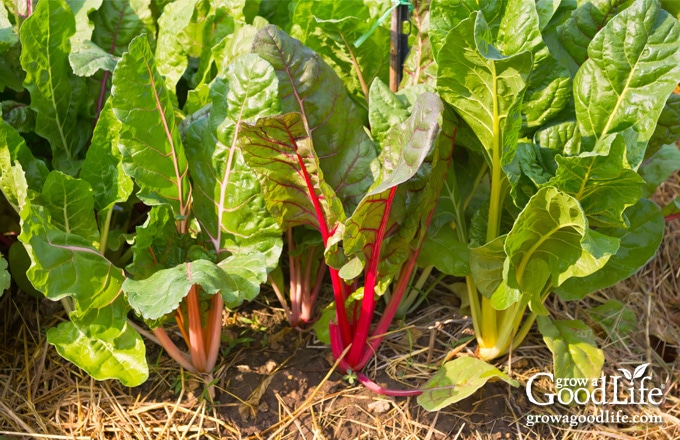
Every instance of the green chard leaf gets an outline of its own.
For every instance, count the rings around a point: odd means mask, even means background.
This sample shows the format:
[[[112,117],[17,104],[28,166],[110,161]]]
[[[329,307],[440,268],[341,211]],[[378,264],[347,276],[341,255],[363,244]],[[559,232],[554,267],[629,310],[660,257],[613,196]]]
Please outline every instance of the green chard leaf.
[[[680,212],[680,196],[667,204],[662,210],[662,215],[667,219],[672,216],[677,217]]]
[[[410,22],[412,27],[411,32],[412,38],[409,38],[409,45],[410,49],[403,66],[403,77],[400,87],[404,90],[420,84],[435,86],[437,66],[434,60],[434,54],[429,35],[430,31],[430,0],[414,2],[414,11],[412,12]]]
[[[166,88],[163,78],[156,69],[152,53],[146,37],[142,36],[131,41],[129,50],[118,64],[113,75],[112,102],[113,112],[123,125],[119,135],[119,147],[123,157],[123,168],[128,175],[132,177],[140,188],[138,195],[147,205],[170,204],[176,218],[183,222],[188,214],[190,186],[188,176],[188,166],[179,132],[176,126],[171,94]]]
[[[187,77],[190,87],[196,87],[201,84],[205,84],[212,80],[212,71],[213,61],[221,59],[214,57],[213,49],[226,37],[232,35],[235,29],[234,19],[229,13],[227,7],[208,0],[199,0],[195,7],[191,21],[177,36],[181,48],[189,59],[198,61],[193,62],[190,69],[187,73],[192,74],[191,77]]]
[[[157,61],[157,67],[158,73],[164,77],[164,85],[170,90],[174,90],[177,83],[188,67],[188,57],[182,43],[182,33],[190,24],[198,0],[179,0],[169,4],[164,8],[163,12],[158,21],[159,32],[158,33],[158,43],[156,48],[155,57]]]
[[[485,2],[480,5],[475,0],[433,0],[431,4],[430,13],[430,20],[429,35],[431,43],[436,59],[440,50],[446,43],[448,33],[471,15],[483,8],[483,12],[487,12],[484,16],[485,18],[493,16],[493,8],[498,8],[502,7],[501,2]]]
[[[249,254],[233,255],[217,264],[226,274],[226,283],[221,290],[221,294],[227,307],[234,308],[238,306],[244,301],[251,301],[257,296],[260,290],[260,284],[267,282],[267,266],[264,254],[260,253],[253,253]]]
[[[159,270],[174,267],[187,261],[188,234],[179,234],[177,230],[174,216],[169,206],[165,205],[153,206],[144,224],[136,228],[136,236],[133,248],[134,255],[133,263],[125,268],[136,280],[147,278]]]
[[[80,175],[81,179],[89,183],[93,190],[95,207],[98,212],[106,211],[112,208],[114,204],[126,201],[131,194],[133,189],[132,179],[123,172],[121,153],[118,149],[119,134],[122,128],[122,124],[114,115],[111,104],[111,100],[108,100],[99,117]]]
[[[371,164],[376,156],[375,147],[364,129],[362,119],[341,81],[330,66],[323,61],[320,56],[274,26],[268,25],[258,32],[253,43],[253,51],[273,66],[279,79],[279,95],[282,101],[283,113],[299,112],[305,135],[309,138],[310,148],[316,152],[325,181],[334,189],[347,213],[351,213],[374,180]]]
[[[389,74],[389,29],[379,26],[358,48],[353,44],[370,28],[374,21],[371,16],[369,9],[362,0],[346,0],[339,2],[321,2],[310,0],[297,1],[296,7],[291,17],[292,21],[291,35],[322,56],[344,82],[349,92],[361,106],[368,107],[368,99],[369,87],[377,77],[386,80]]]
[[[577,199],[585,213],[591,226],[602,227],[626,227],[626,222],[622,214],[626,208],[635,204],[642,195],[642,188],[644,181],[636,172],[628,168],[624,157],[626,148],[626,142],[621,134],[607,136],[600,141],[592,153],[583,153],[578,156],[565,157],[558,155],[555,159],[558,165],[555,175],[546,185],[556,187]]]
[[[547,126],[538,130],[534,136],[534,143],[541,146],[552,150],[563,155],[568,156],[579,155],[581,137],[578,129],[578,125],[576,121],[566,121]]]
[[[253,24],[243,24],[232,33],[224,37],[216,44],[212,48],[212,57],[216,63],[218,75],[224,74],[229,66],[238,56],[251,52],[252,44],[256,35],[260,29],[269,24],[268,22],[260,17],[256,17]]]
[[[71,71],[68,59],[70,48],[69,40],[75,31],[75,21],[72,13],[63,0],[38,2],[34,12],[21,26],[21,37],[23,48],[21,55],[21,64],[27,74],[24,84],[31,94],[31,107],[37,114],[36,133],[48,140],[52,149],[54,167],[74,176],[79,170],[85,146],[91,133],[91,123],[81,118],[79,114],[87,97],[84,79],[75,76]]]
[[[591,308],[587,310],[588,315],[603,329],[611,340],[621,345],[625,344],[627,338],[633,334],[639,331],[638,322],[635,312],[619,301],[611,299],[599,306]]]
[[[666,181],[672,175],[680,169],[680,150],[676,144],[663,145],[657,152],[643,163],[638,170],[639,174],[644,180],[646,184],[643,190],[643,197],[651,197],[659,185]]]
[[[520,289],[523,294],[528,294],[534,299],[539,298],[547,289],[559,283],[561,274],[567,271],[581,259],[584,245],[588,251],[597,258],[603,258],[616,252],[618,240],[595,240],[591,238],[586,218],[577,200],[565,193],[559,191],[553,187],[545,187],[533,196],[519,216],[507,237],[504,246],[509,262],[506,280],[508,286]],[[597,271],[600,267],[594,264],[590,267],[590,273]]]
[[[50,299],[55,300],[70,296],[76,300],[76,311],[83,312],[93,308],[101,308],[111,304],[120,293],[120,287],[124,279],[123,271],[115,266],[103,256],[96,247],[99,235],[94,216],[94,203],[91,187],[86,182],[72,178],[58,171],[53,171],[48,176],[40,196],[25,202],[21,209],[22,231],[19,237],[33,261],[28,273],[29,279],[33,285]]]
[[[245,163],[239,144],[239,136],[244,124],[254,122],[259,118],[280,113],[280,102],[278,96],[278,79],[272,66],[255,54],[246,54],[239,57],[228,67],[225,78],[217,77],[209,91],[212,104],[210,113],[192,122],[187,132],[186,151],[189,160],[193,186],[193,209],[202,231],[213,245],[220,260],[230,253],[264,252],[267,256],[267,264],[271,268],[277,265],[282,246],[280,239],[280,231],[275,220],[267,211],[257,176]]]
[[[605,265],[598,271],[582,278],[567,280],[554,291],[565,300],[581,299],[591,292],[611,286],[635,273],[654,257],[663,237],[665,223],[657,205],[646,199],[642,199],[633,206],[627,209],[624,213],[629,222],[629,228],[600,228],[597,232],[620,239],[620,245],[615,254],[610,257]]]
[[[127,322],[127,314],[129,307],[121,297],[110,305],[102,308],[93,309],[84,313],[72,312],[70,316],[71,320],[47,331],[48,342],[54,346],[60,355],[84,370],[96,380],[118,379],[126,386],[138,386],[147,380],[148,374],[145,345],[141,337]]]
[[[482,360],[471,357],[461,357],[444,364],[432,378],[421,388],[423,392],[417,399],[418,403],[428,411],[437,411],[449,405],[464,399],[470,396],[490,380],[501,380],[515,387],[519,386],[518,382],[512,379],[495,367]]]
[[[104,50],[91,41],[94,29],[94,25],[88,17],[90,13],[99,9],[103,5],[103,0],[66,0],[75,17],[76,31],[70,39],[71,49],[69,56],[69,61],[74,73],[79,76],[87,77],[91,76],[100,69],[111,71],[115,68],[116,59]]]
[[[429,231],[420,250],[417,262],[420,267],[434,266],[440,272],[456,276],[467,276],[470,272],[470,252],[466,243],[460,241],[457,232],[445,225],[434,232]]]
[[[245,300],[251,300],[257,296],[260,284],[266,281],[267,276],[265,260],[262,253],[229,256],[218,265],[212,262],[201,259],[183,263],[171,268],[159,270],[147,278],[142,280],[126,279],[122,287],[126,294],[131,306],[146,319],[156,320],[173,311],[177,308],[182,300],[189,292],[192,285],[200,285],[203,291],[208,294],[221,294],[227,306],[231,308],[238,306]]]
[[[537,320],[539,329],[547,346],[553,354],[554,374],[556,378],[582,378],[599,379],[604,361],[604,355],[601,349],[597,348],[592,329],[579,320],[552,320],[544,316],[539,316]]]
[[[638,134],[637,145],[630,148],[626,155],[631,168],[637,169],[644,155],[644,150],[655,129],[656,123],[668,97],[680,80],[680,23],[666,12],[660,9],[655,0],[636,0],[632,5],[612,19],[594,38],[588,47],[588,58],[579,70],[574,80],[574,93],[577,119],[583,140],[582,151],[591,151],[597,142],[608,134],[623,131],[631,126]]]
[[[35,125],[36,115],[29,105],[15,101],[9,100],[0,102],[0,107],[2,111],[2,119],[13,127],[18,131],[22,133],[29,133],[35,131]]]
[[[0,145],[4,146],[0,150],[0,189],[11,206],[19,213],[27,198],[29,189],[40,192],[48,173],[48,169],[44,162],[34,157],[24,140],[15,129],[5,122],[0,121]]]
[[[508,39],[495,42],[507,51],[503,56],[494,45],[492,29],[486,22],[483,15],[479,12],[462,21],[459,25],[448,33],[445,44],[438,55],[438,89],[443,99],[453,106],[458,113],[468,123],[483,145],[488,155],[487,160],[499,166],[501,157],[506,156],[510,158],[514,153],[521,124],[520,108],[533,60],[531,52],[516,41],[526,35],[516,29],[523,29],[520,24],[512,20],[503,21],[499,37]],[[466,57],[460,57],[460,53],[468,53]],[[517,33],[517,37],[512,37],[511,31]]]
[[[576,74],[577,70],[588,58],[588,47],[595,36],[611,19],[627,6],[628,0],[593,0],[588,2],[581,2],[565,22],[557,27],[556,32],[558,38],[553,40],[548,39],[552,51],[560,55],[560,62],[571,71],[572,76]]]
[[[145,33],[153,48],[153,37],[156,33],[156,28],[150,8],[151,0],[105,0],[99,9],[91,14],[91,19],[95,26],[91,41],[100,48],[105,49],[111,56],[120,57],[126,52],[131,41],[139,35]]]
[[[0,255],[0,298],[5,290],[9,289],[11,285],[11,278],[10,274],[7,269],[8,265],[7,260],[5,260],[4,256]]]
[[[671,144],[680,138],[680,94],[675,93],[670,95],[661,113],[654,132],[649,142],[645,155],[645,159],[649,158],[653,155],[664,145]]]

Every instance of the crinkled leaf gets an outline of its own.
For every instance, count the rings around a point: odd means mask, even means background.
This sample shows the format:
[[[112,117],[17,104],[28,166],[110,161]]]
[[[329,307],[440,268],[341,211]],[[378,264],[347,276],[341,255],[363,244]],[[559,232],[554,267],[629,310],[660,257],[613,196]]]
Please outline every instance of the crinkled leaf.
[[[179,40],[187,56],[194,61],[189,72],[194,72],[189,81],[190,88],[200,84],[204,84],[212,80],[212,67],[215,60],[213,49],[219,42],[234,33],[235,27],[234,19],[229,13],[226,6],[207,0],[200,0],[196,5],[191,21],[187,27],[179,34]],[[197,60],[197,66],[193,66]]]
[[[244,157],[248,165],[260,175],[262,189],[268,209],[284,230],[297,225],[308,225],[320,230],[319,220],[325,221],[329,230],[333,230],[336,225],[344,221],[344,212],[340,200],[328,183],[319,165],[319,160],[305,129],[302,116],[298,113],[291,113],[276,117],[260,118],[254,126],[246,124],[242,127],[240,140]],[[312,197],[313,193],[318,196],[322,219],[318,219]]]
[[[65,322],[47,331],[48,342],[54,346],[60,355],[84,370],[96,380],[117,379],[128,387],[138,386],[147,380],[148,374],[145,345],[141,337],[127,322],[128,306],[121,299],[103,308],[91,310],[83,314],[71,313],[71,321]]]
[[[274,26],[268,25],[258,32],[253,43],[253,51],[273,65],[279,79],[279,94],[284,112],[300,112],[305,133],[309,138],[310,147],[316,152],[326,182],[334,189],[346,211],[350,214],[373,181],[371,164],[376,155],[374,146],[364,129],[362,119],[355,105],[347,94],[343,83],[330,66],[323,61],[320,56]]]
[[[561,25],[557,27],[557,33],[559,37],[557,41],[558,47],[552,46],[553,51],[561,55],[561,62],[575,75],[578,69],[588,58],[588,46],[595,36],[609,20],[627,6],[628,0],[593,0],[586,2],[580,2],[579,7],[574,10],[569,18]]]
[[[267,281],[267,267],[265,256],[260,253],[252,253],[250,254],[234,255],[220,262],[219,267],[223,269],[226,274],[226,285],[222,288],[221,293],[227,307],[232,308],[239,306],[244,301],[251,301],[258,295],[261,284]]]
[[[363,106],[368,107],[368,88],[377,77],[387,81],[389,73],[389,48],[390,42],[389,29],[380,26],[357,48],[353,44],[369,29],[374,22],[370,15],[369,9],[362,0],[346,0],[338,2],[322,2],[306,0],[297,2],[296,8],[291,16],[292,22],[291,35],[299,40],[306,46],[320,54],[344,82],[350,94]],[[301,7],[301,3],[308,3],[308,9]]]
[[[591,308],[587,310],[588,315],[603,329],[611,340],[618,343],[622,343],[631,335],[639,331],[636,314],[632,310],[619,301],[612,299],[599,306]]]
[[[126,279],[122,287],[126,293],[128,301],[135,311],[140,314],[146,319],[156,320],[173,311],[177,308],[182,300],[189,292],[192,285],[200,285],[203,291],[209,294],[215,294],[231,286],[226,271],[209,261],[205,260],[196,260],[158,271],[148,278],[141,280]]]
[[[637,0],[632,5],[612,19],[594,38],[588,48],[588,59],[579,70],[574,81],[574,92],[576,111],[580,131],[583,137],[585,150],[591,150],[598,140],[611,133],[619,132],[631,127],[638,133],[638,146],[626,155],[632,168],[636,169],[642,159],[647,142],[653,134],[656,124],[667,98],[680,80],[680,23],[660,8],[655,0]]]
[[[73,179],[54,170],[48,178],[40,198],[27,202],[21,207],[22,231],[19,238],[24,244],[33,263],[27,274],[32,284],[48,298],[56,301],[69,295],[76,300],[76,309],[82,311],[92,308],[101,308],[111,303],[120,294],[120,287],[124,279],[123,271],[112,264],[92,245],[96,235],[92,232],[92,223],[96,228],[91,191],[87,192],[89,185],[83,181]],[[52,210],[38,204],[39,200],[43,200],[52,205]],[[63,196],[69,195],[68,203],[64,203]],[[78,231],[89,235],[89,237],[78,235]],[[61,209],[56,208],[56,203],[61,203]]]
[[[617,252],[609,258],[606,265],[596,272],[583,278],[576,278],[568,280],[554,291],[562,298],[568,300],[580,299],[591,292],[611,286],[621,280],[628,278],[653,258],[662,240],[665,223],[657,205],[647,199],[641,199],[637,204],[627,209],[625,214],[629,221],[629,227],[625,229],[600,228],[598,232],[620,239],[620,246]]]
[[[510,287],[518,288],[534,297],[540,295],[549,283],[556,284],[560,274],[564,272],[580,258],[582,253],[582,244],[588,236],[588,222],[577,200],[569,195],[551,187],[545,187],[533,196],[519,216],[505,241],[505,250],[509,260],[507,283]],[[609,242],[603,242],[604,249],[593,248],[588,250],[598,258],[616,252]]]
[[[73,15],[63,0],[38,2],[34,12],[21,26],[21,37],[23,48],[21,55],[21,63],[27,75],[24,84],[31,94],[31,106],[37,114],[36,133],[48,140],[52,149],[54,167],[74,176],[79,169],[85,146],[91,132],[91,123],[80,118],[79,111],[86,93],[84,80],[72,74],[68,59],[70,51],[69,38],[75,33],[75,23]]]
[[[391,91],[385,83],[377,77],[370,86],[369,97],[370,104],[369,109],[369,121],[373,138],[379,143],[383,143],[387,134],[392,127],[400,124],[406,120],[412,112],[415,101],[420,94],[426,91],[430,91],[426,86],[416,85],[400,91],[396,94]]]
[[[225,78],[217,77],[210,90],[212,108],[209,115],[192,123],[187,133],[187,152],[194,189],[193,200],[194,213],[201,225],[201,231],[206,234],[221,258],[226,257],[222,252],[262,252],[268,255],[268,266],[276,267],[281,249],[280,232],[275,220],[267,211],[256,174],[245,163],[237,140],[243,124],[255,122],[258,118],[279,113],[278,80],[272,67],[255,54],[246,54],[234,61],[227,70]]]
[[[69,55],[69,61],[74,73],[79,76],[91,76],[100,68],[105,68],[111,72],[115,66],[115,61],[109,55],[109,54],[91,42],[94,26],[88,16],[91,12],[98,10],[101,6],[104,0],[65,0],[74,15],[75,21],[75,33],[70,37],[71,52]]]
[[[136,228],[136,237],[133,249],[134,255],[133,262],[125,269],[136,279],[144,279],[161,269],[175,267],[187,260],[188,234],[178,234],[175,221],[169,206],[161,205],[152,208],[145,223]]]
[[[594,379],[599,378],[604,362],[604,355],[601,349],[597,348],[592,330],[580,320],[554,320],[540,315],[537,319],[539,329],[547,346],[553,354],[553,367],[555,377],[564,379],[573,378],[583,378]]]
[[[650,140],[645,153],[645,158],[649,158],[664,145],[673,143],[680,138],[680,94],[675,93],[670,95],[661,113],[654,132]]]
[[[181,36],[184,30],[189,24],[192,18],[198,0],[178,0],[169,4],[163,9],[163,13],[158,20],[158,25],[159,29],[157,47],[155,55],[157,62],[158,73],[164,77],[164,86],[173,91],[177,83],[184,73],[188,65],[188,56],[182,44]]]
[[[252,24],[247,24],[237,28],[234,32],[226,36],[220,41],[212,47],[212,57],[216,62],[217,72],[219,76],[227,70],[229,64],[239,56],[251,52],[252,44],[257,33],[262,28],[270,23],[260,17],[257,17]]]
[[[651,197],[654,192],[659,185],[664,182],[674,173],[680,169],[680,150],[677,145],[673,144],[663,146],[652,156],[641,165],[638,171],[640,175],[646,183],[643,192],[643,197]]]
[[[557,167],[555,160],[555,151],[532,143],[520,142],[517,146],[511,162],[504,165],[503,168],[511,185],[511,194],[516,206],[521,207],[525,206],[528,201],[536,192],[539,186],[545,184],[552,178]]]
[[[66,233],[49,224],[49,215],[44,208],[38,205],[33,205],[22,208],[22,232],[19,238],[24,244],[33,262],[28,272],[29,279],[36,288],[52,300],[58,300],[67,296],[71,296],[76,299],[79,310],[104,307],[118,296],[124,277],[123,272],[114,266],[94,249],[88,240],[73,234]]]
[[[0,189],[7,200],[18,213],[26,200],[28,188],[40,192],[48,173],[47,166],[40,160],[36,159],[28,148],[23,138],[7,123],[0,121],[0,145],[4,146],[0,150]]]
[[[572,103],[572,81],[569,72],[561,66],[555,57],[548,53],[547,48],[542,45],[542,53],[537,55],[522,105],[522,113],[524,117],[524,125],[531,128],[539,127],[557,115]]]
[[[497,368],[480,359],[465,356],[445,363],[431,379],[421,388],[423,393],[417,397],[418,403],[428,411],[437,411],[449,405],[464,399],[470,396],[490,380],[501,380],[516,388],[519,384]]]
[[[478,291],[488,298],[490,298],[503,281],[503,267],[507,256],[504,248],[506,236],[503,235],[482,246],[470,248],[470,269]]]
[[[88,15],[101,7],[103,0],[65,0],[68,6],[74,15],[75,23],[75,32],[70,39],[71,48],[73,52],[78,52],[80,43],[91,39],[94,28],[94,24],[90,20]]]
[[[122,128],[120,121],[115,117],[109,99],[100,114],[93,135],[81,172],[80,177],[89,183],[93,191],[95,207],[98,211],[111,209],[114,204],[126,201],[132,192],[133,188],[132,180],[123,171],[121,154],[118,148],[119,134]]]
[[[578,155],[580,148],[580,142],[581,138],[576,121],[562,122],[539,129],[534,136],[534,142],[543,147],[548,148],[566,156]]]
[[[584,153],[578,156],[566,157],[558,155],[555,159],[558,165],[555,176],[546,184],[557,188],[578,200],[591,226],[604,227],[626,227],[623,213],[626,208],[635,204],[642,195],[642,188],[644,181],[636,172],[628,168],[624,157],[626,148],[626,143],[622,135],[618,134],[608,136],[603,139],[592,153]]]
[[[140,188],[138,195],[147,205],[167,204],[171,206],[176,217],[182,217],[187,215],[189,192],[188,167],[182,142],[175,123],[174,110],[170,93],[165,87],[163,78],[156,69],[154,59],[146,37],[135,38],[130,45],[129,52],[124,55],[113,74],[112,105],[115,116],[122,122],[122,128],[120,132],[119,145],[123,158],[123,170],[136,181]]]
[[[453,228],[444,225],[436,232],[432,234],[428,233],[419,252],[417,263],[422,267],[433,266],[440,272],[456,276],[467,276],[470,272],[470,252],[466,243],[460,241],[458,235]]]
[[[480,6],[476,1],[472,0],[433,0],[431,4],[430,13],[430,22],[429,35],[431,44],[436,58],[440,49],[446,45],[447,34],[461,22],[469,17],[471,13],[480,10]],[[495,5],[490,2],[484,2],[481,6],[489,8],[498,7],[498,4]],[[492,14],[485,14],[486,17]]]
[[[403,65],[403,77],[400,87],[404,90],[419,84],[423,84],[432,86],[436,86],[436,77],[437,65],[434,59],[433,48],[429,38],[430,28],[430,0],[415,2],[410,22],[412,27],[411,32],[413,38],[409,38],[409,51]]]
[[[77,52],[72,52],[68,58],[75,74],[80,76],[87,77],[94,75],[99,70],[105,70],[110,72],[114,70],[118,60],[114,57],[89,40],[86,40],[80,43]]]
[[[18,131],[22,133],[27,133],[35,131],[35,125],[36,115],[29,105],[23,103],[9,100],[11,101],[4,101],[0,104],[2,111],[2,119],[13,127]]]
[[[447,35],[446,42],[439,54],[438,89],[443,99],[453,106],[462,117],[470,126],[484,146],[490,160],[501,155],[511,155],[514,150],[521,125],[520,107],[532,64],[532,54],[528,50],[503,56],[491,45],[491,34],[481,12],[463,21]],[[460,53],[466,53],[466,57],[461,57]]]
[[[150,8],[151,0],[105,0],[100,8],[91,15],[92,22],[96,25],[91,41],[115,57],[121,57],[134,37],[146,33],[152,44],[156,31],[156,26]]]
[[[73,178],[58,171],[52,171],[47,177],[42,190],[43,201],[44,205],[49,211],[51,215],[51,224],[68,234],[75,234],[89,240],[92,244],[99,241],[99,233],[94,214],[94,200],[91,186],[86,181]]]

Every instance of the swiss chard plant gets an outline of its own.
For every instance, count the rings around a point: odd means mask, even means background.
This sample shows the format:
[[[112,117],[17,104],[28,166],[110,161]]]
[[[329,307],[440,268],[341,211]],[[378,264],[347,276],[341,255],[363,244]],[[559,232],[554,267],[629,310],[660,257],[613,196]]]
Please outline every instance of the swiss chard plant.
[[[515,0],[504,2],[478,2],[459,0],[435,0],[432,5],[429,34],[438,68],[436,89],[474,133],[476,139],[466,139],[454,156],[454,173],[450,174],[435,217],[450,231],[443,236],[451,248],[463,244],[470,249],[460,256],[470,266],[466,274],[467,295],[478,345],[477,354],[483,360],[493,360],[521,344],[535,320],[554,356],[555,371],[574,377],[598,377],[604,360],[590,329],[581,320],[551,321],[544,303],[552,291],[565,300],[575,300],[630,276],[654,256],[663,234],[664,219],[658,207],[646,198],[669,173],[679,168],[677,147],[660,148],[657,125],[667,99],[680,80],[680,23],[651,0],[588,3]],[[461,397],[453,390],[469,364],[459,358],[429,383],[419,401],[429,409],[436,409]],[[651,165],[665,161],[665,169]]]
[[[378,10],[374,11],[361,0],[348,0],[340,2],[321,2],[310,0],[300,0],[291,3],[288,23],[284,23],[290,35],[315,52],[335,71],[365,121],[368,107],[369,88],[376,77],[387,81],[389,61],[389,30],[384,27],[378,27],[369,32],[371,25],[376,22]],[[292,326],[298,328],[303,327],[316,320],[315,311],[317,301],[327,269],[323,256],[324,242],[319,231],[307,226],[290,226],[286,223],[283,227],[287,246],[287,257],[282,267],[287,266],[289,289],[285,289],[284,270],[280,267],[270,274],[270,283],[278,297]],[[364,35],[367,35],[360,44],[355,44]],[[319,325],[326,325],[324,320]]]
[[[445,117],[444,105],[433,93],[422,93],[413,105],[412,111],[392,126],[372,127],[373,140],[367,135],[360,115],[335,72],[315,53],[273,25],[259,31],[253,44],[253,51],[272,65],[278,76],[283,115],[259,119],[254,125],[245,125],[241,132],[243,152],[246,162],[259,174],[268,210],[284,229],[299,226],[314,228],[321,233],[335,298],[335,319],[330,325],[330,338],[332,349],[342,371],[355,373],[359,380],[377,392],[391,394],[418,394],[418,390],[394,391],[381,388],[361,373],[388,329],[411,275],[445,175],[449,167],[454,135],[453,123]],[[371,331],[378,296],[386,292],[394,280],[390,301],[375,328]]]
[[[282,246],[279,227],[266,210],[257,178],[244,163],[237,141],[244,123],[279,113],[278,80],[272,66],[249,51],[249,43],[264,20],[251,17],[247,23],[240,7],[185,0],[153,6],[160,15],[156,21],[147,1],[66,2],[40,0],[27,18],[16,19],[10,26],[11,50],[20,44],[19,80],[3,73],[3,87],[15,89],[17,99],[25,99],[24,86],[31,101],[4,106],[0,134],[0,187],[21,223],[20,242],[29,256],[28,281],[51,300],[62,300],[70,319],[47,331],[47,339],[58,352],[97,379],[117,378],[130,387],[141,383],[149,376],[141,333],[158,343],[186,370],[209,373],[215,365],[219,351],[223,309],[254,298],[278,261]],[[174,321],[189,351],[185,354],[165,330],[169,321]],[[127,316],[131,310],[153,331],[149,333]]]

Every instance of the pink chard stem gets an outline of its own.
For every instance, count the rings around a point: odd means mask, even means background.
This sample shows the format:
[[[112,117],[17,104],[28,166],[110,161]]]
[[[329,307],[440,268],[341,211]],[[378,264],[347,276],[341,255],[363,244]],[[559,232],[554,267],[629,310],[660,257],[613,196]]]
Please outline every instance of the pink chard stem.
[[[382,244],[387,227],[390,212],[397,186],[393,186],[390,190],[387,200],[385,202],[385,210],[382,217],[374,243],[368,268],[366,274],[364,289],[364,294],[361,303],[361,311],[358,322],[352,342],[353,345],[348,354],[348,363],[353,366],[358,364],[363,357],[366,347],[366,342],[370,329],[370,325],[374,315],[375,305],[375,289],[378,273],[378,264],[380,260],[380,256]],[[343,308],[336,304],[337,309]]]

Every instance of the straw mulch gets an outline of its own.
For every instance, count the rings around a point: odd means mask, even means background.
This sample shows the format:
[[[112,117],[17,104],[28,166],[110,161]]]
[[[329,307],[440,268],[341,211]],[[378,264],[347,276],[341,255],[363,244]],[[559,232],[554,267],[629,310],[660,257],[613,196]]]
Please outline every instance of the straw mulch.
[[[615,407],[630,415],[653,415],[662,417],[662,424],[636,425],[561,425],[539,424],[527,427],[526,414],[592,414],[600,409],[591,407],[535,406],[528,402],[525,393],[526,380],[537,372],[552,372],[552,357],[535,328],[522,346],[496,363],[522,384],[516,389],[497,383],[490,384],[470,398],[436,413],[427,413],[415,404],[415,399],[384,398],[347,383],[336,373],[332,373],[328,350],[318,345],[311,334],[286,333],[276,302],[251,305],[249,310],[226,317],[228,338],[254,337],[250,348],[235,343],[222,358],[214,376],[217,399],[212,403],[207,399],[201,379],[185,374],[148,342],[151,373],[147,384],[132,390],[114,381],[96,382],[63,359],[46,343],[45,330],[66,318],[58,305],[16,292],[4,293],[0,305],[0,439],[153,439],[283,438],[326,439],[336,438],[431,439],[571,438],[576,439],[680,439],[679,343],[680,336],[680,219],[667,224],[666,236],[657,257],[634,277],[578,302],[565,303],[553,295],[547,303],[555,319],[580,319],[593,324],[586,312],[590,308],[616,298],[636,313],[638,328],[625,342],[611,340],[596,326],[597,341],[605,354],[604,375],[615,375],[618,368],[630,368],[648,361],[653,367],[653,385],[664,389],[665,401],[658,408],[652,405]],[[447,289],[447,279],[432,294],[432,303],[406,319],[384,344],[367,371],[383,382],[415,386],[424,382],[442,362],[457,355],[472,354],[474,349],[469,318],[457,315],[458,301]],[[656,200],[664,203],[680,193],[680,179],[677,175],[661,187]],[[296,387],[304,377],[306,363],[321,366],[305,386]],[[238,382],[244,370],[252,373],[243,376],[254,382],[249,388]],[[241,417],[231,416],[238,407]]]

